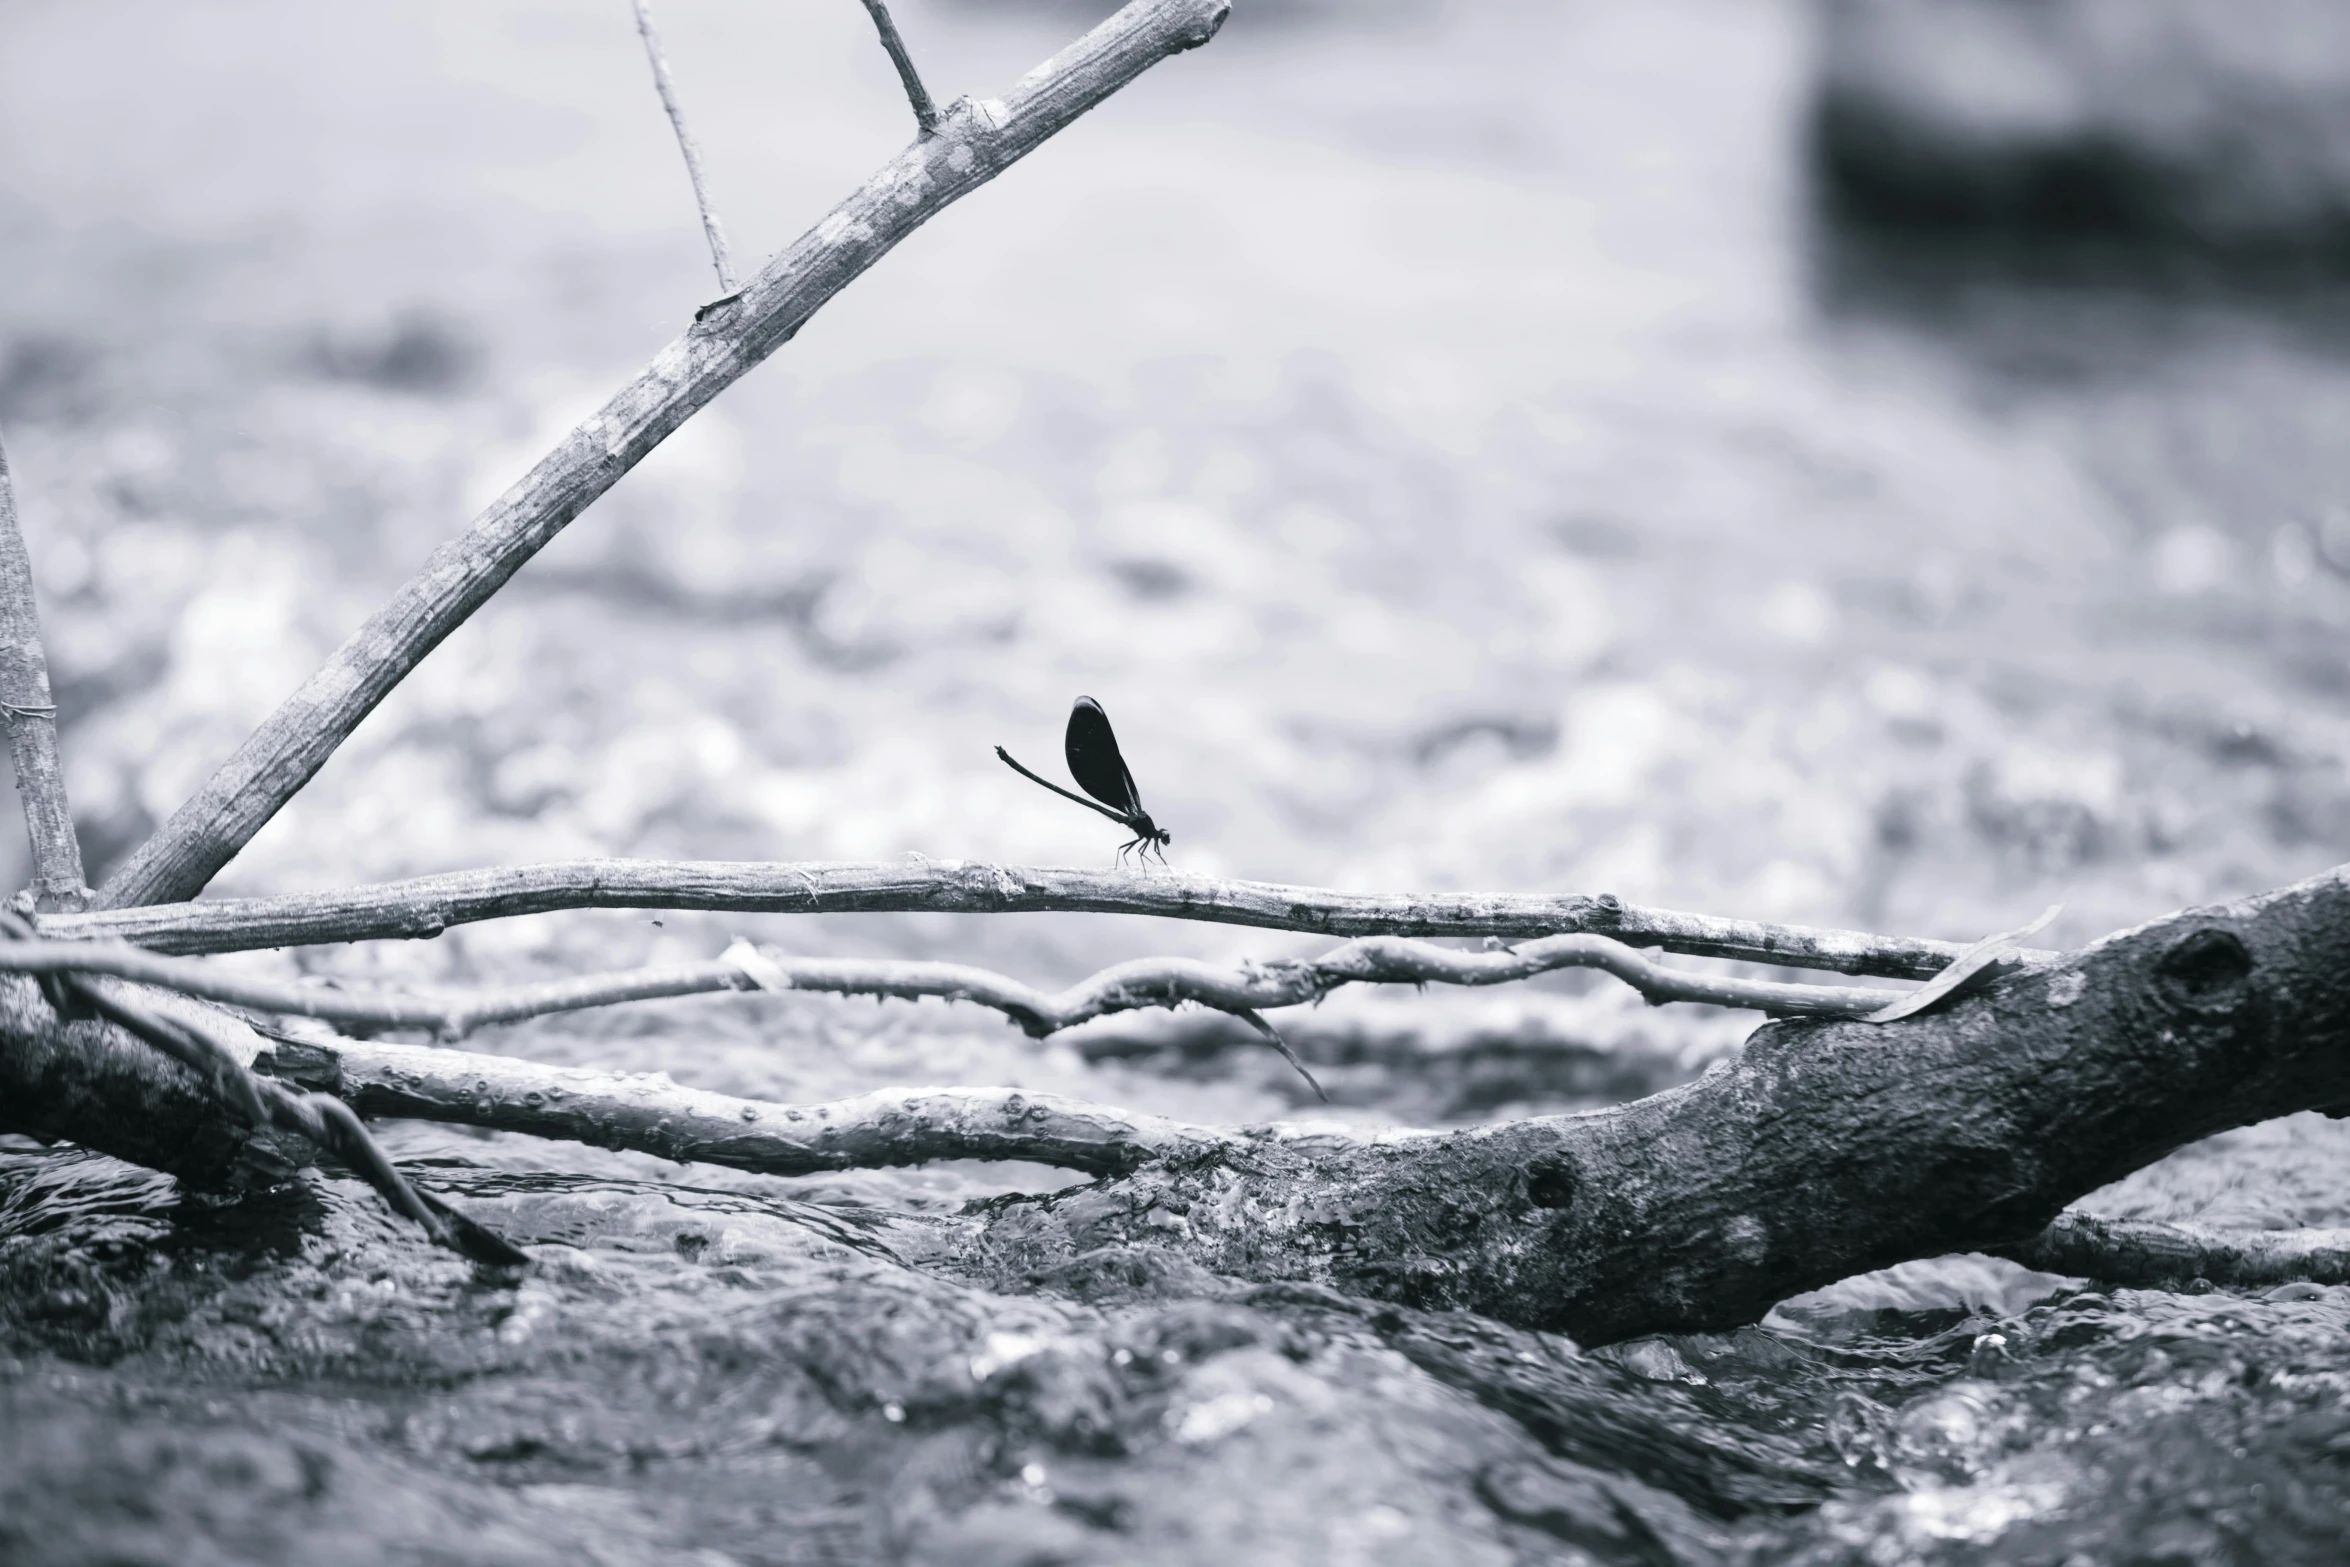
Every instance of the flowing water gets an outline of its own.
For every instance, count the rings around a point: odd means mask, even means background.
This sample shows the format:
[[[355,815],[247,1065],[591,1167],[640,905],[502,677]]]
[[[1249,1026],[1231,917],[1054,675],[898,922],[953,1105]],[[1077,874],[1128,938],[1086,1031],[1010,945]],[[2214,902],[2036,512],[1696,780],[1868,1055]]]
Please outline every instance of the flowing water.
[[[1243,5],[1212,48],[1172,62],[907,244],[594,508],[416,674],[217,886],[269,891],[588,854],[1107,862],[1112,830],[1001,769],[991,745],[1048,763],[1071,696],[1100,697],[1182,865],[1355,888],[1581,889],[1670,906],[1969,939],[2063,900],[2062,943],[2350,858],[2350,377],[2335,286],[2046,257],[1930,257],[1816,222],[1804,175],[1809,13],[1763,0]],[[393,1153],[534,1252],[519,1285],[429,1249],[351,1182],[320,1176],[232,1205],[74,1150],[0,1147],[0,1560],[35,1562],[2294,1562],[2350,1551],[2350,1289],[2111,1293],[1976,1257],[1922,1261],[1786,1303],[1754,1329],[1583,1352],[1561,1338],[1192,1276],[981,1278],[944,1260],[965,1202],[1070,1181],[1025,1165],[778,1181],[533,1140],[394,1125]],[[17,0],[0,14],[0,408],[44,601],[73,797],[95,860],[122,854],[403,577],[716,292],[625,6],[508,0],[385,6]],[[1334,1093],[1325,1113],[1247,1037],[1204,1024],[1099,1023],[1039,1046],[977,1010],[775,997],[704,998],[492,1031],[474,1046],[794,1101],[913,1083],[1018,1084],[1197,1121],[1448,1125],[1625,1099],[1701,1071],[1753,1023],[1562,976],[1506,993],[1343,995],[1287,1027]],[[772,253],[904,142],[906,113],[859,6],[664,0],[669,49],[738,254]],[[1289,953],[1303,940],[1137,919],[606,914],[469,926],[430,942],[243,956],[251,972],[486,983],[717,953],[735,932],[816,954],[948,957],[1055,984],[1129,956]],[[2083,1203],[2098,1212],[2255,1227],[2350,1223],[2350,1136],[2313,1115],[2215,1138]],[[938,91],[997,91],[1097,13],[965,0],[900,15]]]

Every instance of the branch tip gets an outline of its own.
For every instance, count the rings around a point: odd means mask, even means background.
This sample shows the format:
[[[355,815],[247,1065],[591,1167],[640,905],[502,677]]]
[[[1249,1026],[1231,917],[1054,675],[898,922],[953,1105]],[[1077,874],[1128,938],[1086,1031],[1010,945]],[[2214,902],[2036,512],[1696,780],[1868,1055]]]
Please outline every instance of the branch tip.
[[[646,50],[657,93],[670,120],[682,154],[723,296],[733,296],[739,293],[721,226],[708,197],[699,149],[690,132],[677,97],[671,72],[650,13],[649,0],[631,0],[638,28]]]
[[[940,122],[940,115],[914,64],[884,0],[862,0],[876,27],[881,42],[898,74],[915,118],[920,136],[927,137],[936,133]]]

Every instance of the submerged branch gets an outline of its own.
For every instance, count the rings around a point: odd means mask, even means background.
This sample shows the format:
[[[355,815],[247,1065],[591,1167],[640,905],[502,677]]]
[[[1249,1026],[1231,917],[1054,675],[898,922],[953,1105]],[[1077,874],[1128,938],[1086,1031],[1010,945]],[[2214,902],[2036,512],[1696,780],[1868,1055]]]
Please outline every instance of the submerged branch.
[[[703,406],[794,335],[818,309],[936,213],[987,182],[1160,60],[1208,42],[1225,18],[1228,0],[1136,0],[1016,83],[1001,99],[960,100],[942,114],[936,133],[924,135],[752,278],[737,297],[703,308],[693,326],[488,509],[465,534],[438,547],[415,578],[344,643],[106,883],[98,902],[114,908],[191,898],[294,796],[397,683],[562,529]]]
[[[466,1051],[340,1040],[281,1042],[258,1063],[263,1070],[342,1097],[369,1116],[436,1120],[784,1176],[911,1165],[942,1159],[1021,1160],[1103,1176],[1125,1176],[1154,1164],[1185,1160],[1248,1167],[1273,1150],[1309,1157],[1377,1150],[1388,1160],[1445,1140],[1442,1135],[1296,1123],[1229,1130],[1196,1126],[1052,1095],[1004,1088],[887,1089],[820,1104],[786,1105],[681,1087],[662,1074],[628,1074],[559,1067]],[[2199,1278],[2222,1287],[2350,1284],[2350,1230],[2229,1231],[2098,1217],[2068,1209],[2040,1232],[1997,1251],[2024,1266],[2132,1287],[2177,1287]]]
[[[289,1132],[338,1159],[435,1241],[483,1262],[511,1266],[528,1260],[518,1249],[462,1214],[417,1190],[384,1154],[347,1104],[331,1095],[305,1092],[253,1072],[262,1043],[242,1021],[179,995],[77,974],[62,980],[63,991],[86,1019],[66,1020],[35,985],[13,975],[0,982],[0,1127],[75,1142],[209,1185],[226,1185],[251,1166],[255,1132]]]
[[[1507,1122],[1380,1149],[1325,1148],[1309,1158],[1261,1145],[1210,1168],[1160,1164],[1074,1202],[1050,1195],[1000,1209],[982,1246],[1035,1271],[1113,1244],[1177,1246],[1214,1273],[1317,1284],[1419,1307],[1472,1311],[1596,1344],[1647,1333],[1722,1329],[1754,1321],[1780,1299],[1903,1260],[1971,1250],[2017,1255],[2080,1197],[2208,1134],[2307,1109],[2350,1109],[2350,867],[2277,892],[2158,920],[1897,1022],[1823,1019],[1771,1023],[1694,1083],[1593,1113]]]
[[[1628,904],[1610,895],[1359,893],[1212,877],[1193,872],[1057,869],[964,862],[744,862],[611,859],[465,871],[332,891],[118,908],[41,917],[42,933],[68,939],[119,938],[156,951],[189,954],[376,939],[434,937],[455,924],[590,907],[821,914],[860,912],[1076,912],[1145,915],[1342,937],[1371,936],[1539,938],[1563,934],[1606,935],[1630,946],[1860,975],[1913,979],[1931,978],[1966,950],[1964,944],[1683,913]],[[2015,962],[2043,962],[2054,954],[2021,951]]]

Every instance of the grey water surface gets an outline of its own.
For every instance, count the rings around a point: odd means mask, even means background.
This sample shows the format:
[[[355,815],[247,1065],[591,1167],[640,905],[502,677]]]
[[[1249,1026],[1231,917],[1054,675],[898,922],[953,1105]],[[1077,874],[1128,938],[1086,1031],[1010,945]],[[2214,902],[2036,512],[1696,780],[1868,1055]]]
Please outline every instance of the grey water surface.
[[[2061,944],[2350,860],[2350,341],[2332,273],[1885,232],[1831,215],[1811,176],[1817,13],[1784,0],[1240,4],[1213,46],[1171,62],[913,239],[601,501],[420,670],[215,886],[250,893],[596,854],[1107,864],[1115,830],[1009,775],[990,748],[1048,761],[1074,694],[1102,699],[1179,865],[1354,889],[1602,890],[1662,906],[1971,940],[2062,901]],[[1786,1303],[1754,1329],[1596,1351],[1484,1321],[1247,1293],[1210,1276],[975,1278],[940,1242],[963,1203],[1071,1178],[979,1164],[793,1181],[408,1123],[387,1146],[535,1255],[519,1285],[432,1250],[352,1182],[320,1175],[233,1205],[75,1150],[0,1146],[0,1561],[34,1563],[429,1562],[2337,1562],[2350,1550],[2350,1289],[2114,1293],[1977,1257],[1924,1260]],[[153,826],[387,593],[715,293],[681,167],[618,0],[306,5],[281,0],[0,2],[0,414],[42,593],[75,806],[99,870]],[[1286,1026],[1334,1094],[1325,1110],[1241,1030],[1102,1023],[1040,1045],[979,1010],[762,995],[661,1003],[486,1032],[472,1046],[796,1102],[904,1083],[1017,1084],[1193,1121],[1448,1125],[1611,1102],[1691,1077],[1755,1022],[1562,976],[1508,992],[1342,996]],[[909,117],[860,5],[661,0],[669,54],[738,257],[772,254],[906,141]],[[251,973],[484,984],[717,954],[736,932],[813,954],[938,956],[1058,984],[1125,957],[1309,951],[1305,939],[1129,918],[601,914],[468,926],[434,940],[232,958]],[[2097,1212],[2248,1227],[2350,1224],[2350,1135],[2312,1115],[2214,1138],[2082,1203]],[[996,92],[1108,7],[939,0],[899,11],[935,93]]]

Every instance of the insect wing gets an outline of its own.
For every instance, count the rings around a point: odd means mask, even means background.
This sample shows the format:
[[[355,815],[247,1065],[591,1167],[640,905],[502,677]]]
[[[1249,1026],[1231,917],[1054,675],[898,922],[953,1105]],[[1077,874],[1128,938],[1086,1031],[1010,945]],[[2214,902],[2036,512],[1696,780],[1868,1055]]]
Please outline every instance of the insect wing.
[[[1071,710],[1065,741],[1066,758],[1072,776],[1088,794],[1130,817],[1143,814],[1138,792],[1123,758],[1103,707],[1089,697],[1079,697]]]

